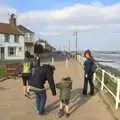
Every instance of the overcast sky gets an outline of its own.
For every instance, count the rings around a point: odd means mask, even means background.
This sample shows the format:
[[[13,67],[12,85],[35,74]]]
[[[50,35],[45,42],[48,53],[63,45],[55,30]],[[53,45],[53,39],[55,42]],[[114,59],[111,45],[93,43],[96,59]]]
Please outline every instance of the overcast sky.
[[[78,30],[78,46],[80,50],[83,49],[83,50],[89,48],[89,49],[98,50],[120,50],[120,0],[66,0],[20,0],[18,3],[18,0],[0,0],[0,22],[8,22],[8,13],[12,13],[13,12],[17,14],[17,20],[18,24],[20,24],[24,25],[34,31],[36,35],[36,40],[40,37],[46,39],[50,43],[56,47],[62,49],[66,46],[67,49],[68,47],[68,41],[70,40],[72,50],[75,50],[75,36],[73,36],[74,31]]]

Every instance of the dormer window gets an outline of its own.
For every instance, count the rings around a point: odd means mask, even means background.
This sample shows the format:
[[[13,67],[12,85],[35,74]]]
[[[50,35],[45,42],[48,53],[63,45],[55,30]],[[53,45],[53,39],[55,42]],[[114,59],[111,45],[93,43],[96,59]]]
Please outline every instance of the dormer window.
[[[19,43],[19,35],[15,35],[14,37],[14,41],[15,43]]]

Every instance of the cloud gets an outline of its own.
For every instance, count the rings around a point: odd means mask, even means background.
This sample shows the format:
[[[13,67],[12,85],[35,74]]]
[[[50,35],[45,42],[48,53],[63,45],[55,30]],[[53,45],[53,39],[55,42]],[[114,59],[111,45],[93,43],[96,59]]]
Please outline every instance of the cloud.
[[[16,10],[15,9],[4,6],[0,6],[0,22],[8,22],[8,20],[10,13],[16,13]]]
[[[91,47],[95,49],[119,49],[119,46],[115,47],[116,46],[112,46],[114,42],[113,41],[114,39],[119,40],[120,36],[118,36],[118,33],[120,33],[120,4],[115,4],[110,6],[106,6],[104,5],[100,2],[94,2],[94,3],[83,5],[85,4],[77,4],[67,7],[61,8],[63,9],[49,10],[28,10],[28,12],[20,12],[17,10],[8,6],[0,6],[0,21],[7,21],[6,18],[8,17],[6,17],[9,11],[17,13],[18,17],[18,23],[26,26],[32,29],[36,32],[37,37],[40,35],[46,37],[44,38],[49,39],[52,44],[63,44],[65,39],[74,39],[72,35],[74,31],[78,30],[80,34],[82,49],[83,47],[84,50],[85,46]],[[109,41],[111,40],[111,44],[110,46],[104,47],[104,42],[105,44]],[[74,48],[74,42],[75,41],[71,42],[73,46],[72,48]],[[103,43],[97,41],[101,41],[102,38]],[[96,44],[99,43],[101,44]]]
[[[55,30],[55,25],[56,27],[56,29],[60,28],[66,29],[66,27],[69,29],[73,29],[73,26],[75,29],[75,27],[79,29],[84,27],[89,29],[90,27],[91,26],[92,26],[91,29],[96,28],[94,29],[102,27],[104,25],[120,24],[120,13],[119,15],[120,9],[120,4],[118,4],[110,6],[97,6],[92,4],[88,5],[85,5],[77,4],[69,7],[66,7],[62,9],[49,11],[31,11],[23,13],[21,13],[19,17],[19,21],[24,24],[37,25],[43,26],[41,25],[43,25],[49,29],[50,28]],[[53,25],[53,29],[52,27]]]

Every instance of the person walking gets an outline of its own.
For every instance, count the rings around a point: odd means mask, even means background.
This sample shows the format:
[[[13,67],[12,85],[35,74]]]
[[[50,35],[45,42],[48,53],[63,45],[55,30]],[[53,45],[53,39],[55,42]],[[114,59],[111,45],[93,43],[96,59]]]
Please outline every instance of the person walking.
[[[60,83],[56,84],[56,89],[57,87],[60,91],[60,98],[59,96],[60,102],[60,109],[58,115],[58,117],[62,117],[64,114],[65,113],[67,118],[68,116],[69,118],[70,113],[69,110],[69,104],[71,96],[72,82],[72,81],[70,77],[66,77],[62,79]],[[65,106],[65,110],[64,112],[64,108]]]
[[[31,72],[32,66],[32,62],[31,64],[30,59],[26,58],[25,61],[24,60],[22,67],[23,65],[22,69],[23,67],[22,73],[23,87],[24,94],[27,98],[29,95],[29,90],[30,86],[29,86],[28,82],[32,75],[32,70]]]
[[[56,94],[56,89],[53,76],[54,74],[55,67],[50,65],[43,65],[36,69],[35,73],[34,73],[29,82],[30,88],[31,91],[35,92],[36,96],[36,104],[37,114],[42,115],[44,115],[46,113],[45,108],[47,98],[45,84],[47,80],[48,82],[52,92],[53,98],[53,99],[57,99]]]
[[[94,68],[95,62],[94,58],[93,58],[90,50],[89,49],[84,52],[84,56],[86,59],[84,63],[84,82],[83,95],[87,95],[88,86],[88,82],[90,86],[90,93],[88,94],[93,95],[94,95],[94,86],[93,79],[93,75],[95,71]]]

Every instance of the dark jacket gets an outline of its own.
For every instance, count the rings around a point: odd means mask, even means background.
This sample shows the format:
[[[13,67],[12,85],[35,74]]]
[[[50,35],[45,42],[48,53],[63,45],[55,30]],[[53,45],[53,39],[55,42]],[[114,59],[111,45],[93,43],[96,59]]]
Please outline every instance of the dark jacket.
[[[44,66],[40,66],[35,72],[29,81],[29,85],[36,88],[41,89],[45,90],[43,89],[45,88],[44,85],[47,80],[49,84],[53,95],[56,95],[56,91],[55,86],[53,75],[54,69],[52,66],[48,65],[42,65]]]
[[[88,59],[86,60],[85,60],[84,64],[84,68],[85,74],[90,75],[94,73],[94,61],[92,59]]]
[[[71,97],[72,81],[63,81],[61,82],[57,84],[56,83],[56,88],[60,89],[60,100],[69,100]]]

